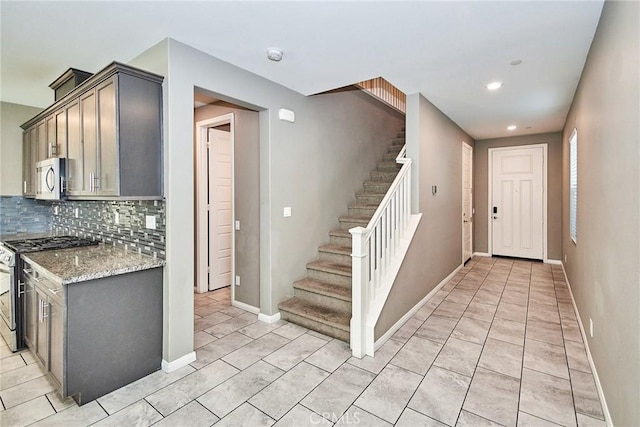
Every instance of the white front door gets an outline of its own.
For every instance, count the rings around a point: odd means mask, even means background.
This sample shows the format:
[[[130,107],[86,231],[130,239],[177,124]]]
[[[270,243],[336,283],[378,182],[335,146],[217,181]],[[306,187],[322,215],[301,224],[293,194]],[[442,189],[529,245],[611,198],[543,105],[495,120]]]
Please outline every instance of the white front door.
[[[491,179],[490,220],[492,224],[492,254],[497,255],[537,259],[543,259],[544,225],[544,173],[544,149],[541,145],[537,147],[498,149],[491,150]]]
[[[209,291],[231,285],[232,265],[232,145],[230,132],[209,128],[208,132],[209,148],[209,275]]]
[[[469,260],[472,256],[472,223],[473,217],[472,198],[473,194],[472,177],[472,147],[463,141],[462,146],[462,193],[463,191],[462,200],[463,200],[462,207],[463,216],[462,221],[462,227],[463,263]]]

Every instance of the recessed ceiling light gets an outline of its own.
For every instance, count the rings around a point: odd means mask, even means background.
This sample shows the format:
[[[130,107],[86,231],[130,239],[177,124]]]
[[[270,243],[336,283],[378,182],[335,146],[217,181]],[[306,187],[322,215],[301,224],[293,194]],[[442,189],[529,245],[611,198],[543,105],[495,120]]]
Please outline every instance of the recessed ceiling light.
[[[512,131],[516,129],[518,127],[515,125],[511,125],[507,127],[507,130]]]
[[[486,84],[486,88],[489,90],[496,90],[502,87],[503,83],[499,81],[496,81]]]
[[[510,62],[510,65],[515,66],[519,65],[524,61],[517,59],[519,60],[514,60]]]

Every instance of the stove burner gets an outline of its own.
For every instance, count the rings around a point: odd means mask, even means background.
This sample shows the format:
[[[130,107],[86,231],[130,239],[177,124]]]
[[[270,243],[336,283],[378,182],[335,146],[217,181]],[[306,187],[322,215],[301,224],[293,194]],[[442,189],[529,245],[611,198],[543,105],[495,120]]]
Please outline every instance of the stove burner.
[[[39,251],[43,250],[60,249],[96,245],[100,242],[73,236],[57,236],[53,237],[49,237],[29,239],[6,241],[4,243],[8,248],[16,252],[22,253]]]

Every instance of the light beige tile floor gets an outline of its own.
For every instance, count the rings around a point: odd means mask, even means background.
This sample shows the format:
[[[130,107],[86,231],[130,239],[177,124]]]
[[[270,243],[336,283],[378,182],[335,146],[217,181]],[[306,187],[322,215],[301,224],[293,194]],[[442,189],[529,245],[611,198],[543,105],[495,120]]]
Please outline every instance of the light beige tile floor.
[[[468,426],[491,425],[514,426],[604,426],[603,414],[561,267],[517,260],[490,258],[474,258],[383,345],[373,358],[353,359],[347,344],[284,321],[268,324],[258,321],[256,315],[231,306],[229,288],[194,296],[194,344],[198,360],[170,374],[159,371],[79,408],[70,398],[62,402],[30,351],[11,353],[3,342],[0,346],[0,425],[4,427],[28,425],[66,426],[78,425],[121,426],[145,426],[155,424],[169,426],[313,426],[348,425],[377,426]]]

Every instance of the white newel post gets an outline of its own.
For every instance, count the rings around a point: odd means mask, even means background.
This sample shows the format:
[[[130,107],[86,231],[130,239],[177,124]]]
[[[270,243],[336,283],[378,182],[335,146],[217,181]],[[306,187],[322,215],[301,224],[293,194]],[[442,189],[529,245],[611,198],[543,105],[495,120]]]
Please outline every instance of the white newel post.
[[[349,230],[352,236],[352,316],[350,324],[350,341],[353,357],[362,358],[365,354],[365,338],[366,314],[368,306],[367,272],[368,268],[368,251],[366,239],[366,229],[362,227],[357,227]]]

